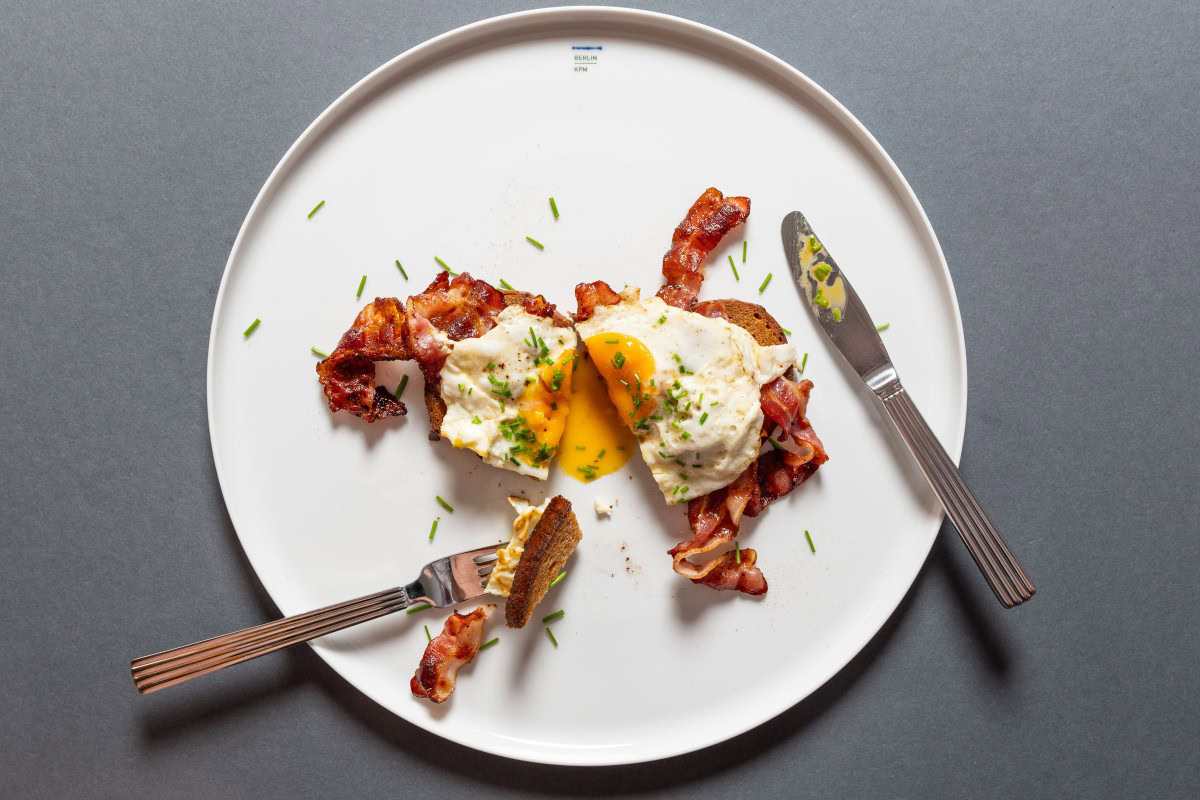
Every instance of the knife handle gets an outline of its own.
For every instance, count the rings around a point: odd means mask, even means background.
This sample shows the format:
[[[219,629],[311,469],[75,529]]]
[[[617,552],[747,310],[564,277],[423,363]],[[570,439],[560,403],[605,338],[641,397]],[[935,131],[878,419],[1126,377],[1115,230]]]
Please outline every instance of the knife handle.
[[[902,386],[897,381],[879,393],[882,403],[939,499],[962,540],[1003,607],[1010,608],[1031,598],[1035,592],[1034,586],[1002,537],[982,508],[957,469]]]

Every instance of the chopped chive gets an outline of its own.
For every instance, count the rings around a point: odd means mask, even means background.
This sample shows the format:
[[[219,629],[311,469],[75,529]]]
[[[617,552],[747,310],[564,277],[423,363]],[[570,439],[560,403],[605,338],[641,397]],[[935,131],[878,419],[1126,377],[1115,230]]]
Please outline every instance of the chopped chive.
[[[829,300],[828,300],[819,289],[813,299],[813,303],[820,308],[829,308],[830,304]]]
[[[243,334],[244,337],[247,337],[260,325],[261,321],[259,318],[256,318],[248,327]]]
[[[527,241],[535,246],[540,250],[544,250],[544,245],[538,241],[527,235],[525,237]]]
[[[322,359],[329,358],[328,354],[314,347],[311,347],[311,352],[316,355],[321,357]]]
[[[558,647],[558,643],[554,635],[549,627],[546,627],[545,630],[553,645],[556,649]]]
[[[808,357],[808,353],[806,352],[803,357],[800,367],[800,373],[803,374]]]
[[[438,519],[435,519],[432,524],[429,535],[429,541],[433,541],[436,530],[438,526]]]
[[[740,551],[740,546],[735,540],[735,560],[737,564],[741,564]]]
[[[555,219],[559,219],[559,212],[557,207],[556,202],[554,197],[549,197],[549,204]]]
[[[435,495],[436,501],[449,512],[454,512],[454,508],[445,500],[440,496]]]
[[[567,574],[565,570],[558,574],[555,578],[549,585],[549,587],[552,587],[561,581]]]
[[[431,642],[432,638],[427,624],[423,627],[427,637],[427,641]]]
[[[410,614],[418,613],[422,611],[426,610],[432,607],[429,603],[423,603],[422,604],[412,607],[406,610],[406,614]]]
[[[786,335],[791,335],[792,333],[793,332],[781,326],[780,327],[782,332]]]
[[[890,323],[883,323],[885,324],[875,326],[877,331],[884,331],[890,327]]]
[[[399,259],[395,259],[395,263],[405,280],[408,280],[408,276],[401,263]]]
[[[743,241],[742,259],[742,263],[746,263],[747,255],[748,241]]]
[[[657,322],[660,326],[662,324],[666,321],[666,317],[664,314],[662,317],[661,315]]]
[[[705,423],[709,415],[708,412],[704,412],[701,416],[699,420],[699,424],[702,425]]]
[[[809,545],[811,552],[815,554],[815,547],[812,540],[808,530],[805,530],[805,535]]]
[[[561,609],[547,616],[542,619],[543,624],[545,624],[560,618],[565,615],[565,610]]]
[[[401,397],[407,385],[409,379],[409,375],[403,375],[401,379],[394,394],[397,399]]]
[[[763,293],[764,292],[772,278],[773,274],[769,272],[760,286],[758,292]]]
[[[831,272],[831,268],[828,264],[822,263],[813,268],[813,276],[819,281],[823,281],[828,277]]]
[[[626,360],[623,354],[618,350],[611,360],[611,363],[615,369],[621,370]]]
[[[527,385],[532,384],[536,381],[536,378],[532,376],[528,376],[525,378],[525,382]]]
[[[681,437],[682,438],[686,440],[691,438],[691,436],[690,432],[686,431],[682,431],[680,435]]]
[[[822,246],[818,239],[814,236],[809,236],[809,245],[811,252],[818,253],[822,248]]]
[[[606,449],[601,449],[597,456],[597,461],[603,458],[606,453]]]
[[[842,313],[840,308],[835,307],[832,312],[833,321],[838,322],[842,321]]]
[[[784,449],[780,443],[773,438],[768,438],[768,441],[774,450],[782,450]]]
[[[494,645],[499,642],[499,637],[495,637],[490,640],[480,645],[479,649],[480,651]]]
[[[325,204],[325,200],[321,200],[308,214],[307,216],[310,220],[314,214]]]
[[[615,338],[613,339],[604,339],[605,343],[619,343],[619,338]]]
[[[736,268],[732,255],[729,255],[728,258],[736,280],[740,281],[740,277]]]
[[[478,425],[482,424],[482,421],[478,415],[474,415],[472,419],[472,423]]]
[[[672,354],[673,359],[678,363],[681,363],[681,358],[677,353],[673,353],[675,354]],[[678,381],[675,381],[676,388],[678,388]]]
[[[511,291],[515,291],[515,289],[503,279],[501,279],[500,282],[501,287],[507,290]]]
[[[367,276],[364,274],[361,279],[358,288],[356,295],[356,298],[361,297],[362,292],[365,285],[366,280]]]
[[[458,273],[452,270],[439,256],[435,255],[434,258],[437,263],[441,266],[443,270],[450,274],[452,276],[458,275]]]
[[[575,449],[578,451],[581,451],[586,450],[586,446],[582,445],[577,445]]]

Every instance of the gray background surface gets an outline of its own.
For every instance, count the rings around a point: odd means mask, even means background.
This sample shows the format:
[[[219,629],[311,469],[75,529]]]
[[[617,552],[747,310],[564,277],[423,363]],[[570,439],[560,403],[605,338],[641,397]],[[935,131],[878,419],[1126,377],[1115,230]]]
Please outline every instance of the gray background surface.
[[[938,231],[958,289],[969,348],[970,400],[963,470],[1041,588],[1031,605],[1007,613],[997,605],[948,527],[907,599],[867,649],[817,694],[753,732],[703,752],[649,765],[588,771],[531,766],[475,753],[429,736],[367,701],[307,649],[293,650],[148,699],[136,696],[127,672],[130,657],[275,614],[240,552],[214,476],[206,426],[205,363],[213,300],[230,247],[249,204],[288,144],[344,89],[393,55],[447,29],[524,4],[403,2],[99,4],[6,0],[0,16],[0,388],[2,475],[0,794],[17,797],[228,797],[519,796],[537,793],[792,797],[1196,797],[1200,789],[1200,628],[1196,388],[1200,157],[1200,13],[1194,3],[888,2],[661,3],[654,7],[725,29],[785,58],[827,88],[872,130],[908,177]],[[729,663],[703,666],[726,680],[753,680],[754,669],[731,653]],[[725,125],[733,112],[715,102],[700,123]]]

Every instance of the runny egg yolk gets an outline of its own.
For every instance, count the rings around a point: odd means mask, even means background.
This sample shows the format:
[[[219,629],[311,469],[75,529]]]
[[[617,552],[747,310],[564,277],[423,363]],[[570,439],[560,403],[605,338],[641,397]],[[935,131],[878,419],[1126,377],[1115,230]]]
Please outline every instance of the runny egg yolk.
[[[654,358],[648,348],[636,338],[616,333],[601,333],[585,339],[586,347],[593,361],[608,387],[608,394],[622,421],[632,429],[652,413],[657,403],[657,388],[652,383],[655,370]]]
[[[544,364],[539,368],[536,382],[528,387],[519,400],[520,417],[528,429],[533,433],[537,446],[524,453],[524,459],[529,463],[547,460],[542,456],[554,453],[564,434],[572,388],[574,350],[568,348],[556,363]]]
[[[617,415],[616,410],[610,400],[606,386],[589,357],[585,355],[578,360],[573,380],[570,408],[556,463],[569,475],[584,482],[616,471],[625,464],[637,447],[637,443],[630,431]]]

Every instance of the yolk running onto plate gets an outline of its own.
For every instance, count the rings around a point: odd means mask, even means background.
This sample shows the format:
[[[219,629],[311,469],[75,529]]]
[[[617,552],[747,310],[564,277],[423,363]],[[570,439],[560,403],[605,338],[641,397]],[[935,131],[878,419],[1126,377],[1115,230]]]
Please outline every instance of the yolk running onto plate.
[[[628,427],[618,418],[604,383],[588,356],[583,356],[578,361],[573,380],[570,408],[556,463],[570,476],[586,482],[602,475],[614,472],[625,464],[638,446]]]
[[[614,333],[603,333],[592,336],[585,340],[585,345],[594,363],[608,386],[608,393],[619,414],[620,419],[632,429],[652,413],[657,404],[657,389],[652,383],[655,370],[653,355],[643,343],[632,337]]]
[[[572,390],[573,371],[572,366],[574,351],[567,349],[555,364],[544,364],[538,371],[538,380],[525,391],[520,400],[520,416],[534,436],[538,446],[526,454],[527,460],[542,461],[546,452],[553,453],[563,437]]]

